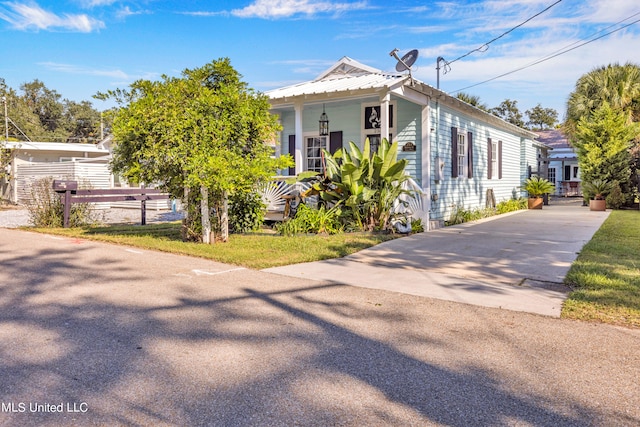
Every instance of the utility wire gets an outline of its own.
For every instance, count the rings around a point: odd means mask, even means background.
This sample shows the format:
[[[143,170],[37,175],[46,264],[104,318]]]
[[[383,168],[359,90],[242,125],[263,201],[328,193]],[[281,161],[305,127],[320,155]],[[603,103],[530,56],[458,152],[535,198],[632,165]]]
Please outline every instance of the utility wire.
[[[465,54],[451,61],[445,61],[445,69],[444,73],[446,74],[451,64],[470,55],[475,52],[484,52],[488,49],[490,44],[496,41],[532,20],[533,19],[547,11],[562,1],[563,0],[558,0],[540,12],[536,14],[514,27],[497,37],[484,44],[477,48],[472,50]]]
[[[530,67],[547,61],[556,57],[574,50],[598,40],[640,22],[640,18],[621,27],[596,37],[574,46],[576,43],[571,44],[561,50],[535,61],[513,70],[484,81],[456,90],[450,93],[457,93],[492,81],[506,76]],[[639,12],[621,21],[622,22],[640,14]]]

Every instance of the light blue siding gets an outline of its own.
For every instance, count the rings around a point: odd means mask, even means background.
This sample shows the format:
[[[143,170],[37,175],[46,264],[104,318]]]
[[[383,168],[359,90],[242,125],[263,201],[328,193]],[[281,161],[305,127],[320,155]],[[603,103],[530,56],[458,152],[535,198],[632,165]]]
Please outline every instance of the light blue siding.
[[[440,116],[438,120],[435,104],[433,102],[431,114],[432,123],[438,123],[438,135],[437,142],[432,147],[432,164],[435,165],[437,156],[444,162],[443,180],[439,181],[432,180],[431,187],[431,193],[437,195],[437,200],[432,203],[432,219],[441,220],[448,220],[456,205],[468,209],[482,208],[486,207],[486,197],[488,189],[492,189],[497,203],[504,200],[519,196],[519,187],[521,180],[520,164],[521,160],[521,138],[517,136],[447,107],[440,105]],[[471,132],[473,136],[473,177],[452,177],[452,151],[451,130],[452,126],[458,128],[460,132]],[[495,142],[502,141],[502,178],[488,179],[488,138]]]
[[[523,137],[524,133],[486,118],[479,112],[466,113],[458,109],[442,103],[438,106],[435,100],[430,101],[429,110],[430,129],[424,133],[422,127],[422,116],[423,106],[394,95],[390,98],[394,109],[394,126],[390,130],[394,140],[398,142],[398,158],[408,160],[407,173],[431,193],[431,220],[448,220],[456,206],[471,209],[486,207],[487,190],[492,189],[497,203],[521,196],[520,185],[527,175],[527,166],[537,169],[538,146],[532,140]],[[329,117],[329,131],[343,131],[343,144],[352,141],[363,147],[363,105],[374,105],[380,102],[378,96],[327,102],[324,109]],[[457,127],[461,133],[471,132],[473,136],[473,177],[452,177],[452,150],[451,127]],[[502,146],[502,177],[488,178],[488,138]],[[283,153],[288,153],[288,136],[295,133],[295,113],[292,106],[278,109],[283,127],[281,141]],[[323,109],[321,102],[303,107],[303,133],[317,134],[318,130],[318,121]],[[422,173],[422,156],[428,152],[422,141],[423,133],[428,134],[431,141],[430,153],[431,183],[421,183]],[[444,162],[444,167],[441,180],[436,180],[437,158]],[[415,151],[402,151],[407,142],[415,145]]]
[[[403,99],[394,99],[398,110],[394,113],[396,117],[394,140],[398,142],[398,159],[405,159],[409,162],[405,171],[415,180],[420,183],[421,175],[421,167],[420,156],[422,152],[421,131],[421,115],[422,107]],[[403,151],[403,146],[408,143],[416,145],[416,151]]]

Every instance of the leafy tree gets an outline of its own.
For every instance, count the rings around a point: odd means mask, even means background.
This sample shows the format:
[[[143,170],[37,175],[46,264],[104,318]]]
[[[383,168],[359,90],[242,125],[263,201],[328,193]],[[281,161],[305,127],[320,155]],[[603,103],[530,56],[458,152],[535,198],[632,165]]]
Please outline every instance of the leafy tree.
[[[616,126],[608,131],[612,134],[620,133],[618,120],[629,126],[640,121],[640,66],[629,63],[624,65],[612,64],[596,68],[579,78],[568,100],[566,118],[564,125],[565,131],[574,145],[584,144],[584,128],[589,123],[609,123]],[[626,179],[619,183],[626,199],[631,200],[632,187],[638,187],[638,172],[640,168],[640,134],[636,134],[628,141],[630,156],[625,156],[629,162],[631,178],[631,187]],[[606,121],[602,116],[604,111],[610,110],[621,118],[613,121]],[[596,169],[600,163],[597,154],[588,157],[596,163]],[[578,150],[579,161],[582,151],[582,156],[587,156],[587,152],[583,150]],[[621,164],[622,170],[628,171],[627,166]],[[583,129],[579,130],[578,125],[582,122]]]
[[[590,116],[583,116],[578,122],[572,138],[572,143],[576,150],[583,181],[587,182],[604,181],[611,183],[617,183],[625,197],[629,198],[631,191],[631,154],[629,150],[633,140],[640,136],[640,123],[628,124],[625,114],[611,107],[608,103],[604,101]]]
[[[558,120],[558,113],[555,109],[551,108],[544,108],[539,104],[531,109],[526,111],[525,113],[529,119],[527,123],[532,129],[537,130],[542,130],[549,129],[554,127]]]
[[[67,140],[75,142],[90,142],[100,139],[100,127],[101,117],[99,112],[92,107],[91,103],[87,101],[83,101],[79,103],[74,101],[70,101],[65,99],[63,105],[63,117],[64,129],[68,135]]]
[[[622,66],[617,64],[599,67],[580,77],[576,83],[574,91],[570,94],[567,104],[567,111],[565,125],[568,134],[572,135],[578,122],[583,117],[591,115],[595,111],[605,102],[609,104],[612,109],[622,111],[628,122],[640,122],[640,66],[629,63]]]
[[[37,80],[22,84],[20,88],[23,92],[23,98],[29,108],[37,115],[44,130],[51,132],[56,131],[63,116],[63,106],[60,101],[61,95],[54,90],[48,89],[42,81]]]
[[[114,116],[113,133],[116,142],[112,164],[113,170],[134,181],[156,183],[176,197],[185,200],[188,214],[186,224],[196,238],[209,243],[211,229],[217,230],[225,241],[228,234],[228,196],[237,192],[251,190],[259,181],[267,179],[279,169],[291,166],[290,157],[275,159],[271,158],[271,149],[263,143],[271,139],[279,127],[275,117],[270,114],[267,96],[250,90],[230,63],[228,57],[210,63],[200,68],[183,70],[181,77],[162,76],[160,81],[139,80],[130,86],[130,91],[119,90],[98,96],[111,97],[123,105]],[[216,213],[213,224],[211,220],[212,207]]]
[[[61,95],[45,86],[41,81],[37,80],[22,84],[20,93],[6,86],[4,79],[0,78],[0,94],[6,98],[9,121],[9,138],[16,140],[59,141],[92,142],[98,139],[100,135],[100,114],[88,101],[76,102],[65,99],[61,100]]]
[[[518,109],[516,100],[505,99],[500,105],[489,110],[489,112],[502,119],[510,123],[520,127],[524,127],[524,123],[522,114]]]
[[[481,101],[480,97],[473,95],[468,94],[464,92],[458,92],[457,96],[456,94],[457,99],[458,99],[471,105],[483,111],[487,111],[489,110],[487,105],[481,102]]]

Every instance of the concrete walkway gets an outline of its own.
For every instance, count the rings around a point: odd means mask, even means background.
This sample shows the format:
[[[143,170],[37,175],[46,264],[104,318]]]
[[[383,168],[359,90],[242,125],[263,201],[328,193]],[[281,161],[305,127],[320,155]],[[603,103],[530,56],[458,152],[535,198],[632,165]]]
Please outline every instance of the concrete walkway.
[[[340,259],[306,263],[268,269],[271,273],[376,289],[386,290],[488,307],[500,308],[558,317],[569,289],[561,283],[584,243],[588,242],[608,216],[610,212],[593,212],[581,205],[581,200],[559,198],[541,210],[521,211],[394,240]]]

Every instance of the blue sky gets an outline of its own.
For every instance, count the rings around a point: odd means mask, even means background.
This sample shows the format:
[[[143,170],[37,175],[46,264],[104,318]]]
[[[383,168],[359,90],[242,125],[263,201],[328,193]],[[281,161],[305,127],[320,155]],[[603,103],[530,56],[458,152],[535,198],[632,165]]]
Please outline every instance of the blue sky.
[[[163,74],[178,75],[183,69],[198,67],[218,58],[228,57],[250,86],[261,91],[313,79],[345,55],[383,71],[393,71],[396,62],[388,53],[397,47],[401,54],[415,48],[421,52],[412,75],[436,87],[436,59],[440,56],[450,62],[447,72],[440,75],[440,87],[451,94],[460,89],[477,96],[491,108],[506,98],[517,100],[522,112],[538,104],[557,109],[562,119],[566,100],[580,76],[596,67],[613,63],[640,62],[640,22],[621,28],[640,19],[640,4],[635,0],[562,0],[556,4],[556,0],[415,1],[405,0],[223,0],[217,1],[15,0],[0,2],[0,39],[3,43],[0,76],[16,91],[22,83],[39,79],[66,98],[78,101],[90,99],[99,110],[112,106],[90,97],[97,92],[126,87],[138,78],[157,79]],[[485,44],[551,6],[549,10],[493,42]],[[524,69],[486,83],[482,82],[523,67]],[[555,58],[530,66],[537,61],[556,54]],[[604,36],[581,47],[577,46],[599,36]]]

